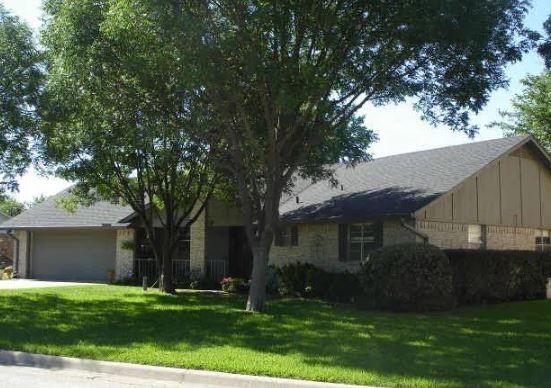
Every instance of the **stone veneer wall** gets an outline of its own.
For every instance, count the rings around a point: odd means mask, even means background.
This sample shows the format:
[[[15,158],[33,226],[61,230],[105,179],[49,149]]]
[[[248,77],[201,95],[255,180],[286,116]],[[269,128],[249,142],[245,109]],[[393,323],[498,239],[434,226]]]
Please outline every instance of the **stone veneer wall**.
[[[480,248],[480,244],[473,244],[468,242],[468,224],[451,223],[428,221],[417,221],[417,229],[429,236],[429,243],[444,249],[476,249]],[[487,233],[486,244],[486,249],[503,250],[536,250],[535,239],[539,229],[519,227],[491,226],[486,226]]]
[[[134,250],[124,248],[124,243],[127,241],[135,242],[135,230],[130,228],[126,229],[117,229],[116,234],[116,247],[115,270],[115,279],[120,280],[131,277],[133,273],[134,259]]]

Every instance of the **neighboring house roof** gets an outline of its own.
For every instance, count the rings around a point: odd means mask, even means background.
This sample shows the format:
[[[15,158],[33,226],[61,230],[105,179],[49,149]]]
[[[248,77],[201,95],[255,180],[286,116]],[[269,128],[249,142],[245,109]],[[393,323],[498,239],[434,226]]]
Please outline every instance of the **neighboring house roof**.
[[[506,153],[528,142],[532,142],[537,145],[530,136],[518,136],[415,152],[379,158],[350,167],[340,165],[336,167],[334,175],[339,184],[335,187],[327,181],[321,181],[296,191],[296,194],[287,198],[280,207],[280,213],[283,221],[291,222],[339,219],[361,219],[394,215],[409,215],[455,187],[488,164]],[[548,162],[550,158],[540,148]]]
[[[7,220],[11,218],[10,216],[2,212],[0,212],[0,224]]]
[[[90,228],[113,227],[123,227],[128,225],[118,222],[133,211],[129,207],[102,201],[89,206],[78,205],[72,213],[65,209],[57,202],[63,197],[71,194],[66,190],[51,197],[16,216],[0,224],[0,229],[21,229],[44,228]]]

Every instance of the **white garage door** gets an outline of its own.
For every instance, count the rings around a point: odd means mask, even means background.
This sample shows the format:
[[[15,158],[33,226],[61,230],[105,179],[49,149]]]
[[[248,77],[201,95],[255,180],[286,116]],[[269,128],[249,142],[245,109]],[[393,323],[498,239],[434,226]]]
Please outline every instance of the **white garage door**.
[[[84,280],[107,281],[107,272],[115,269],[116,233],[112,230],[63,230],[53,231],[32,231],[31,276],[37,279],[60,280]]]

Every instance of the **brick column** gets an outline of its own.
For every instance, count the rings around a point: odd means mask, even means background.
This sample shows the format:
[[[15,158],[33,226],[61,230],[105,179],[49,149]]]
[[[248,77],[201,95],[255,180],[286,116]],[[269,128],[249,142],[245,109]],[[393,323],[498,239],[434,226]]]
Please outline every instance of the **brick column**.
[[[190,268],[192,273],[197,273],[204,277],[206,270],[206,208],[199,216],[195,222],[190,226]]]
[[[131,277],[133,273],[134,257],[134,249],[128,249],[127,242],[135,242],[134,229],[117,229],[116,234],[116,248],[115,271],[115,280],[120,280]]]

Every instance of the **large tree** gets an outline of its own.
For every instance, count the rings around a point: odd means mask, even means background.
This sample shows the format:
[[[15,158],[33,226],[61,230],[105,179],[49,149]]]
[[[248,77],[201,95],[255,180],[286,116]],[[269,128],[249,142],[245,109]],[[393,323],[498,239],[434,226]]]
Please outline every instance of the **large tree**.
[[[346,157],[352,151],[352,156],[358,156],[357,139],[365,139],[365,130],[356,114],[367,103],[380,105],[412,99],[423,118],[434,124],[442,123],[455,130],[473,134],[477,129],[469,124],[470,116],[484,106],[493,90],[507,84],[503,68],[509,63],[519,60],[523,52],[531,47],[536,34],[524,30],[523,22],[529,3],[521,0],[411,1],[379,0],[287,0],[275,1],[253,0],[189,1],[195,36],[189,43],[196,75],[201,81],[200,93],[220,124],[216,135],[228,145],[226,156],[228,169],[237,183],[237,194],[245,216],[247,234],[254,256],[251,286],[247,306],[250,311],[262,311],[264,304],[267,266],[270,249],[279,218],[279,206],[282,193],[292,188],[294,176],[330,173],[324,162]]]
[[[49,67],[49,76],[41,106],[43,155],[46,161],[55,165],[57,174],[78,183],[73,191],[78,203],[104,199],[122,200],[133,208],[150,241],[162,275],[164,291],[173,292],[172,259],[178,242],[178,231],[194,222],[212,193],[216,176],[211,167],[211,159],[217,149],[216,142],[205,143],[193,138],[196,128],[209,128],[208,115],[195,101],[187,72],[180,57],[182,38],[171,29],[162,29],[178,21],[174,14],[174,4],[167,2],[158,3],[102,0],[50,0],[45,3],[47,21],[43,36]]]
[[[0,191],[17,189],[16,178],[25,171],[30,162],[30,136],[36,126],[36,104],[43,77],[40,65],[40,54],[35,46],[32,33],[28,26],[18,18],[8,13],[0,2]]]

